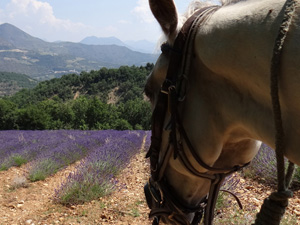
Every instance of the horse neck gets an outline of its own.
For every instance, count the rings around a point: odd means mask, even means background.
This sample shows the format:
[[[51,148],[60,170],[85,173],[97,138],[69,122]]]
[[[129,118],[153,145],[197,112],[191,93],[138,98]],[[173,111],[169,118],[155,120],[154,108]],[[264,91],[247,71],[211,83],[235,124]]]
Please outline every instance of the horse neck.
[[[274,44],[282,19],[282,8],[285,2],[284,0],[254,1],[244,1],[231,6],[221,7],[200,29],[195,40],[195,57],[189,79],[190,87],[190,98],[198,98],[188,108],[184,117],[190,118],[196,112],[202,110],[203,123],[207,125],[203,129],[197,128],[200,133],[206,129],[222,141],[216,142],[221,146],[232,138],[237,140],[246,138],[260,140],[274,148],[274,139],[275,133],[270,92],[270,65]],[[300,143],[299,139],[300,115],[300,104],[295,104],[295,100],[300,98],[299,84],[300,78],[295,75],[300,73],[298,62],[300,53],[299,40],[300,9],[297,9],[294,20],[296,24],[289,32],[289,38],[284,47],[285,51],[281,66],[282,75],[280,79],[280,95],[284,129],[287,137],[287,156],[298,164],[300,163],[300,153],[296,148]],[[196,122],[187,121],[187,126],[192,126]],[[268,10],[271,4],[273,10]]]

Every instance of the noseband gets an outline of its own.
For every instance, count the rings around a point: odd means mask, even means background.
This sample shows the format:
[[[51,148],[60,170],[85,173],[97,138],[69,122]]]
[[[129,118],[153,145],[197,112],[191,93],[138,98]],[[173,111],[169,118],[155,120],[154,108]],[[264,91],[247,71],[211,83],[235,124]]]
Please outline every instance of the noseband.
[[[229,175],[248,165],[249,163],[242,166],[236,166],[232,168],[215,168],[208,165],[198,156],[196,151],[191,143],[179,117],[178,108],[178,102],[184,99],[184,82],[190,62],[189,54],[191,53],[196,33],[199,26],[205,19],[219,8],[219,6],[211,6],[196,11],[187,21],[182,28],[177,37],[173,46],[166,44],[162,44],[162,52],[170,55],[170,62],[166,78],[162,85],[152,117],[152,130],[151,145],[146,157],[150,157],[151,175],[149,182],[145,185],[144,189],[148,205],[151,210],[149,217],[154,218],[153,225],[158,225],[160,220],[166,223],[173,224],[181,224],[194,225],[199,224],[204,213],[204,223],[208,225],[212,224],[215,205],[220,188],[225,178]],[[175,194],[164,175],[169,160],[173,154],[174,160],[178,158],[187,170],[192,174],[198,177],[210,180],[211,184],[208,196],[204,197],[197,206],[191,206],[180,200],[180,197]],[[169,124],[171,128],[168,147],[165,153],[160,152],[164,128],[165,116],[170,113],[171,119]],[[214,172],[213,174],[199,172],[190,162],[182,146],[182,138],[187,145],[190,152],[199,165],[209,171]],[[185,214],[195,213],[192,224]]]

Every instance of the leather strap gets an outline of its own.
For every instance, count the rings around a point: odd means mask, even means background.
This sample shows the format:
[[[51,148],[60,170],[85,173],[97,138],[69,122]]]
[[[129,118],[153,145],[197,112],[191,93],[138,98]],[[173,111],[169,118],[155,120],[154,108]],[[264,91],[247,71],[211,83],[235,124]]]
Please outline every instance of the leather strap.
[[[172,54],[170,54],[170,59],[169,66],[166,78],[163,84],[160,92],[158,98],[154,111],[152,115],[152,133],[151,144],[148,152],[146,156],[147,158],[150,157],[151,175],[154,181],[158,180],[158,176],[159,172],[158,163],[159,154],[161,146],[161,139],[163,131],[165,116],[167,112],[168,104],[168,97],[169,89],[172,85],[176,85],[179,70],[178,69],[181,64],[182,59],[183,55],[182,55],[184,48],[185,43],[188,37],[188,33],[195,19],[203,14],[203,12],[213,7],[205,7],[195,12],[186,22],[179,33],[172,48]]]
[[[208,165],[198,156],[189,139],[179,118],[178,109],[178,94],[176,90],[178,85],[178,80],[181,67],[186,66],[182,59],[186,45],[191,45],[192,40],[189,37],[191,33],[195,35],[197,26],[207,10],[213,12],[220,6],[210,6],[197,11],[189,18],[180,31],[172,48],[169,44],[162,45],[162,51],[170,54],[170,59],[169,66],[165,81],[163,83],[152,117],[152,138],[151,145],[146,157],[150,157],[151,171],[151,179],[153,183],[158,185],[164,196],[161,200],[160,208],[155,208],[151,210],[150,217],[155,217],[153,224],[158,224],[160,216],[166,216],[169,218],[189,224],[183,212],[195,212],[195,216],[193,220],[192,224],[198,224],[201,219],[204,208],[203,204],[205,204],[205,225],[212,224],[214,210],[218,194],[222,183],[225,177],[247,165],[248,163],[242,166],[236,166],[232,168],[215,168]],[[199,177],[211,180],[211,185],[207,203],[202,202],[201,206],[191,207],[179,201],[175,195],[168,188],[167,184],[162,180],[166,166],[173,152],[174,158],[179,157],[181,161],[188,171]],[[159,160],[164,124],[168,109],[171,115],[171,131],[170,135],[169,146],[160,163]],[[200,166],[210,171],[216,172],[216,174],[210,174],[198,172],[193,166],[188,159],[177,139],[177,130],[182,135],[188,146],[189,150]],[[168,209],[164,208],[164,204],[168,204]],[[174,148],[169,148],[171,143]]]

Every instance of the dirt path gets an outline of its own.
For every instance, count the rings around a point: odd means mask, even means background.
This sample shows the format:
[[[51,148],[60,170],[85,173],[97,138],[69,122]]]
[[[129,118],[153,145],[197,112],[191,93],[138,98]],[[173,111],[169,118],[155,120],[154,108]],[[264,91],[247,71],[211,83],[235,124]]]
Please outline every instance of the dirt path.
[[[7,171],[0,172],[0,225],[27,224],[33,225],[42,224],[136,224],[150,224],[147,215],[148,210],[144,198],[143,187],[148,177],[148,170],[149,166],[144,157],[146,153],[142,152],[132,158],[131,162],[122,172],[118,178],[118,185],[119,189],[112,194],[95,201],[81,205],[73,206],[68,208],[57,204],[53,204],[51,200],[54,191],[68,174],[74,169],[76,165],[72,165],[64,170],[59,172],[46,180],[28,184],[28,187],[23,187],[13,190],[10,189],[17,183],[22,182],[25,169],[24,167],[18,168],[12,168]]]
[[[60,224],[72,225],[79,224],[95,224],[99,225],[114,224],[127,225],[131,224],[146,225],[152,224],[148,219],[148,209],[144,198],[143,187],[148,178],[148,171],[149,165],[144,157],[145,153],[141,152],[132,158],[131,162],[117,178],[119,189],[110,195],[94,201],[82,205],[67,207],[52,203],[51,198],[54,192],[64,178],[73,170],[76,165],[72,165],[60,172],[44,181],[33,183],[29,183],[27,187],[23,187],[13,190],[10,189],[16,182],[20,182],[24,173],[25,168],[12,168],[7,171],[0,172],[0,225],[21,225],[25,224],[32,225],[43,224],[41,225]],[[254,212],[259,209],[265,196],[270,193],[271,189],[267,188],[263,185],[256,182],[245,180],[239,176],[240,182],[238,188],[239,195],[245,210],[242,214],[245,219],[240,223],[236,223],[225,222],[224,218],[229,215],[234,216],[237,208],[236,204],[232,200],[231,207],[223,210],[219,210],[215,224],[248,224],[254,216]],[[296,191],[288,209],[288,214],[299,217],[296,224],[300,224],[300,191]]]

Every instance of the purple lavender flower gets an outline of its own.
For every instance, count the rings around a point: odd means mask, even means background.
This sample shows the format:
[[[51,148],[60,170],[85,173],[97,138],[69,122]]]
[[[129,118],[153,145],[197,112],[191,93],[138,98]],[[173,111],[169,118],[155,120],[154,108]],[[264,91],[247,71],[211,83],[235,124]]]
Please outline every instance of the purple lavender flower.
[[[146,134],[144,131],[110,131],[114,133],[111,137],[106,139],[104,144],[89,154],[87,156],[77,168],[75,172],[70,174],[60,188],[55,191],[54,201],[64,204],[73,204],[80,203],[103,196],[108,193],[113,189],[114,185],[112,178],[119,173],[119,171],[129,163],[131,157],[139,151],[141,147],[143,139]]]
[[[276,156],[275,151],[268,146],[264,144],[263,143],[258,153],[254,158],[251,163],[248,167],[244,169],[244,174],[245,174],[253,178],[259,177],[262,180],[269,184],[275,184],[277,181],[277,175]]]

